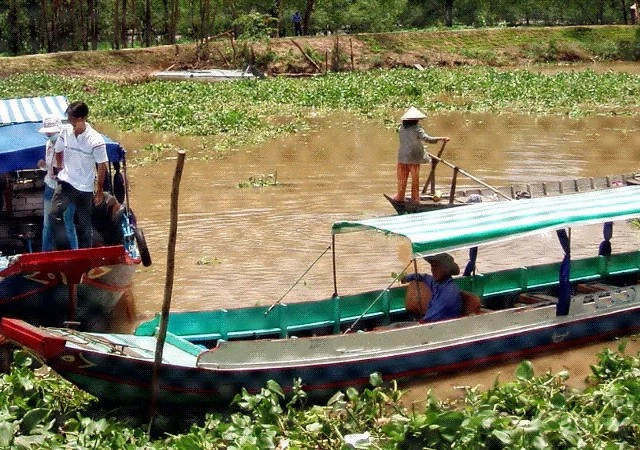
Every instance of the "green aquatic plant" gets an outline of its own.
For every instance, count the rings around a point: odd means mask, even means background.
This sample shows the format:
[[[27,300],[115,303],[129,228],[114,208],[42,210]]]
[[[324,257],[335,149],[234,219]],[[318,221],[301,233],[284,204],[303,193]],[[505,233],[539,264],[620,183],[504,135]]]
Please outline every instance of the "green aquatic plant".
[[[261,187],[278,185],[277,176],[277,172],[269,174],[262,174],[254,176],[249,177],[248,181],[238,183],[237,187],[240,188]]]
[[[505,383],[496,382],[483,392],[479,387],[467,388],[463,399],[455,402],[437,400],[429,391],[427,400],[420,406],[404,407],[402,400],[403,394],[395,382],[385,384],[380,374],[371,374],[368,388],[360,390],[349,388],[338,392],[325,404],[310,404],[302,380],[297,380],[291,393],[285,394],[279,385],[271,381],[258,393],[243,391],[236,396],[229,410],[208,413],[182,432],[148,437],[140,427],[117,420],[110,412],[90,412],[94,399],[46,370],[31,371],[32,359],[18,351],[11,373],[0,378],[0,448],[66,449],[71,448],[150,449],[172,448],[178,450],[203,449],[344,449],[356,442],[364,448],[391,449],[403,448],[462,449],[496,448],[505,450],[558,448],[619,449],[637,449],[640,440],[640,356],[625,355],[623,342],[616,351],[604,350],[598,354],[586,390],[580,391],[567,387],[569,374],[565,371],[536,376],[531,363],[525,360],[517,367],[513,381]]]
[[[308,79],[275,78],[260,80],[243,80],[231,83],[201,83],[190,81],[154,81],[124,84],[113,81],[84,80],[39,73],[16,75],[0,80],[0,95],[6,98],[45,95],[65,95],[71,100],[82,99],[90,105],[90,120],[109,122],[121,130],[203,137],[216,139],[207,151],[222,154],[278,136],[312,128],[317,117],[339,111],[347,111],[354,115],[379,120],[386,125],[395,122],[394,112],[415,104],[432,113],[445,112],[514,113],[538,115],[565,115],[576,117],[598,114],[609,115],[638,115],[640,111],[635,93],[640,91],[640,76],[622,72],[597,72],[590,70],[543,73],[532,70],[505,71],[489,67],[458,67],[454,68],[433,68],[422,71],[403,69],[334,73]],[[150,142],[150,150],[165,143]]]

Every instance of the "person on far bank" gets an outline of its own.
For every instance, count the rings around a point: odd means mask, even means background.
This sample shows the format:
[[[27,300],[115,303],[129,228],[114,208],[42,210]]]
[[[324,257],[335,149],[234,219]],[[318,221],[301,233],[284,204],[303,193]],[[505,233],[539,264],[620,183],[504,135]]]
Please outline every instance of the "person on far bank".
[[[426,153],[422,142],[435,143],[440,141],[445,142],[449,141],[450,137],[435,137],[429,136],[419,124],[420,120],[426,118],[426,115],[412,105],[401,118],[402,122],[398,129],[399,143],[397,162],[397,193],[394,199],[400,202],[404,202],[409,175],[411,175],[411,201],[416,203],[420,201],[420,187],[419,182],[420,164],[430,162],[430,158],[425,157]]]
[[[302,28],[302,17],[298,10],[293,14],[292,19],[292,21],[294,25],[294,32],[295,36],[301,36],[303,35]]]
[[[460,274],[460,268],[449,253],[442,253],[430,256],[424,258],[431,266],[432,275],[424,274],[410,274],[403,277],[401,281],[405,283],[415,280],[422,282],[431,290],[431,298],[426,312],[419,322],[432,322],[456,318],[461,316],[463,311],[463,305],[461,291],[451,276]]]
[[[66,111],[68,121],[71,127],[64,128],[55,144],[55,149],[58,165],[62,165],[62,155],[64,151],[64,166],[57,176],[59,181],[53,196],[50,216],[58,220],[64,219],[67,227],[65,211],[71,206],[75,206],[75,212],[78,220],[76,229],[78,248],[90,248],[92,244],[92,227],[91,222],[92,202],[97,205],[102,203],[104,199],[103,189],[108,160],[105,141],[101,135],[91,127],[87,120],[89,113],[88,106],[83,102],[74,102],[69,105]],[[96,190],[94,195],[94,186],[99,186]]]
[[[52,199],[57,183],[57,178],[56,174],[60,167],[56,161],[54,146],[62,129],[62,124],[60,118],[55,116],[49,116],[44,119],[41,127],[38,131],[46,136],[47,140],[45,146],[45,155],[44,159],[38,161],[38,168],[46,171],[44,179],[45,186],[43,197],[43,214],[42,251],[51,251],[55,249],[55,243],[53,227],[50,218],[50,214]],[[65,220],[65,229],[69,241],[70,247],[78,248],[75,228],[67,224],[73,224],[75,208],[71,206],[63,213],[67,216]]]

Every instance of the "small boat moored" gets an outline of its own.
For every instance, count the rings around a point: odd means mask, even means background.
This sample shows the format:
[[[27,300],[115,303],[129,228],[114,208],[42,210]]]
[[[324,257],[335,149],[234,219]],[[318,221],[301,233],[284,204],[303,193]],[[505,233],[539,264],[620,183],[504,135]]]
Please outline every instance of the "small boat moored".
[[[43,203],[44,179],[45,171],[38,168],[38,161],[44,159],[46,137],[38,131],[44,118],[51,116],[64,117],[68,99],[63,96],[42,97],[0,100],[0,224],[0,316],[20,317],[34,324],[59,326],[66,322],[77,323],[78,329],[93,330],[104,329],[104,322],[130,284],[138,264],[151,265],[151,259],[144,237],[128,204],[128,191],[126,171],[126,153],[120,144],[105,137],[109,165],[107,190],[124,206],[124,214],[115,218],[96,207],[92,217],[94,239],[93,248],[69,250],[62,223],[53,223],[57,251],[41,251],[44,208]]]
[[[547,181],[531,183],[515,183],[508,186],[494,187],[441,157],[441,153],[437,155],[430,155],[432,160],[429,174],[422,189],[419,202],[415,202],[406,197],[404,201],[399,201],[386,194],[382,194],[398,214],[423,212],[484,202],[519,200],[584,192],[592,190],[610,189],[623,186],[640,184],[640,173],[636,172],[596,177],[578,178],[555,181]],[[448,186],[440,186],[436,184],[436,169],[439,161],[448,166],[454,171]],[[474,187],[468,187],[460,188],[458,175],[462,175],[474,182]]]
[[[339,389],[367,386],[371,373],[378,373],[386,380],[401,380],[468,369],[485,364],[612,338],[640,331],[640,250],[611,253],[612,223],[640,217],[640,186],[628,186],[615,189],[532,199],[525,202],[480,203],[466,207],[406,215],[335,222],[332,227],[334,253],[337,235],[348,232],[373,232],[410,241],[413,259],[448,251],[470,248],[470,260],[461,276],[453,278],[468,299],[479,300],[481,309],[468,302],[461,317],[439,322],[421,323],[413,320],[405,304],[408,291],[406,285],[342,296],[338,294],[334,274],[335,293],[323,300],[250,307],[170,313],[156,400],[169,404],[205,404],[225,407],[242,388],[256,393],[271,379],[280,384],[285,392],[291,392],[297,379],[311,398],[324,399]],[[124,404],[149,401],[159,317],[140,325],[133,334],[85,333],[66,329],[37,327],[15,319],[2,319],[0,330],[5,337],[35,354],[63,377],[97,397]],[[484,246],[513,244],[517,239],[530,239],[533,234],[555,231],[559,238],[555,263],[527,265],[519,252],[513,268],[482,274],[475,271],[477,255]],[[594,256],[571,260],[570,228],[604,223],[604,238]]]

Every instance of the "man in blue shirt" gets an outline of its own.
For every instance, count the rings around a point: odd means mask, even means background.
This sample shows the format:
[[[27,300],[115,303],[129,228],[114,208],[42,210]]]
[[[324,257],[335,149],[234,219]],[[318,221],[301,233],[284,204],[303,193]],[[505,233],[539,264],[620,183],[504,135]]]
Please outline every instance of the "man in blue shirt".
[[[430,263],[432,275],[424,274],[410,274],[404,277],[402,281],[407,282],[414,280],[422,281],[431,291],[432,295],[426,312],[420,322],[432,322],[456,318],[462,316],[462,301],[460,289],[451,277],[460,273],[460,269],[450,254],[446,253],[442,253],[426,257],[425,260]]]

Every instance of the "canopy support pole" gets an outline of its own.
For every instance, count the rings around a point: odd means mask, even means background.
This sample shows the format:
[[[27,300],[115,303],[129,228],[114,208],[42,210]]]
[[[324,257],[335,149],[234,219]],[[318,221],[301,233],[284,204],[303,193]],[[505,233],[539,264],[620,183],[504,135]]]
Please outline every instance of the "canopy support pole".
[[[569,227],[569,232],[565,229],[559,229],[556,231],[562,248],[564,252],[564,256],[560,266],[558,290],[558,302],[556,306],[556,316],[564,316],[568,315],[570,307],[571,297],[570,270],[571,255],[570,246],[570,238],[571,230]]]
[[[333,271],[333,276],[334,290],[333,297],[338,297],[337,286],[337,278],[336,261],[335,240],[335,234],[332,234],[332,257],[333,261],[332,265]]]

